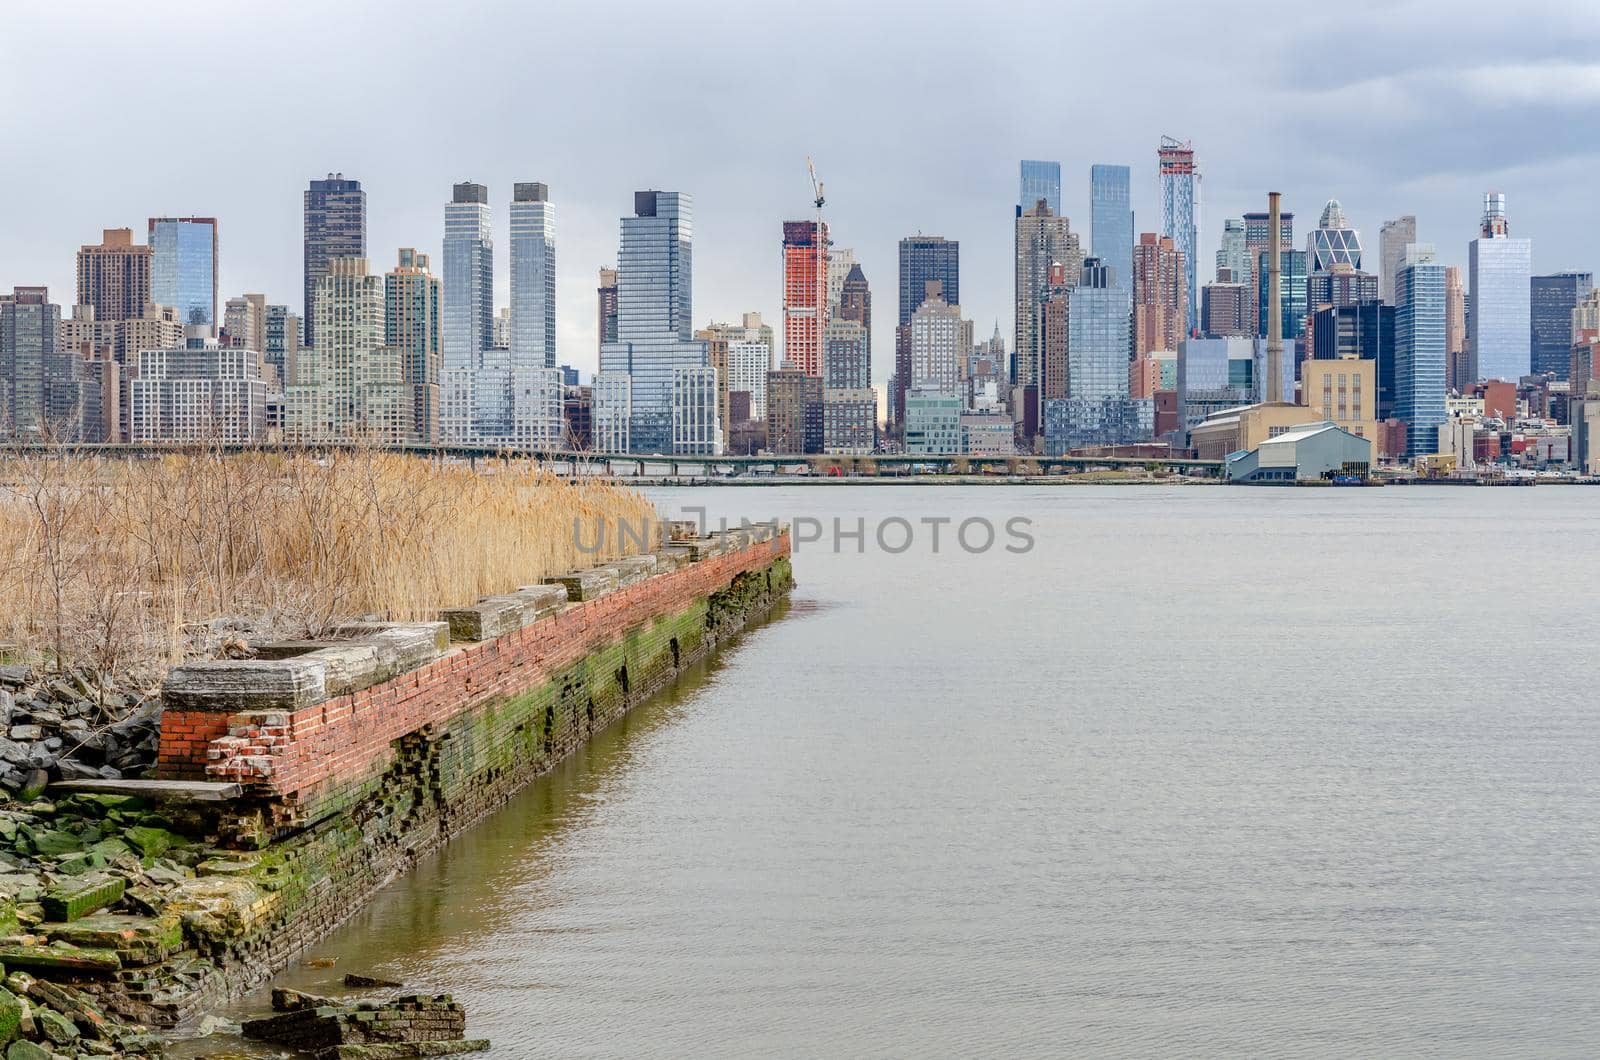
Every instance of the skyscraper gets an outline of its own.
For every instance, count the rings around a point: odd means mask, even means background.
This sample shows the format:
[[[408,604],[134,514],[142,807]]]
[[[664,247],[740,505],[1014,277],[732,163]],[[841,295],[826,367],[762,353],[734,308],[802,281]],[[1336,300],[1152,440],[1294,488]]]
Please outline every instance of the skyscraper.
[[[216,218],[188,217],[180,218],[165,217],[148,219],[148,240],[151,251],[151,302],[176,308],[183,324],[214,328],[217,322],[218,268],[218,231]]]
[[[1153,424],[1154,402],[1130,400],[1130,319],[1126,292],[1112,286],[1108,268],[1093,256],[1084,261],[1078,283],[1071,289],[1068,316],[1067,398],[1044,401],[1042,418],[1046,452],[1057,455],[1082,445],[1117,444],[1149,439]]]
[[[265,294],[248,293],[227,300],[224,311],[223,324],[228,336],[230,346],[254,351],[258,354],[265,354],[266,308]]]
[[[1185,334],[1185,324],[1188,319],[1185,264],[1172,239],[1142,232],[1134,249],[1133,271],[1134,315],[1134,354],[1141,357],[1155,350],[1176,351]]]
[[[1059,262],[1051,265],[1048,283],[1043,295],[1039,312],[1041,359],[1038,404],[1068,397],[1068,363],[1070,355],[1070,335],[1069,330],[1072,288],[1077,284],[1068,282],[1065,265]]]
[[[1569,373],[1571,348],[1575,337],[1572,325],[1573,311],[1583,302],[1594,287],[1592,272],[1563,272],[1549,275],[1532,277],[1530,297],[1531,350],[1532,370],[1534,374],[1553,373],[1557,379],[1566,379]]]
[[[429,271],[429,257],[410,248],[400,248],[396,267],[384,276],[385,312],[385,345],[399,350],[401,378],[413,388],[412,426],[415,440],[432,443],[439,440],[439,386],[441,366],[440,328],[442,295],[440,280]]]
[[[265,311],[263,361],[275,369],[278,390],[295,382],[295,372],[301,340],[302,321],[298,315],[291,312],[286,305],[268,304]]]
[[[1058,216],[1045,202],[1039,200],[1016,217],[1014,237],[1014,293],[1016,373],[1015,386],[1038,387],[1042,360],[1040,312],[1053,265],[1063,265],[1069,284],[1075,284],[1082,268],[1083,254],[1078,235],[1072,231],[1068,218]]]
[[[1094,164],[1091,168],[1091,254],[1110,268],[1113,285],[1126,290],[1133,288],[1134,217],[1131,206],[1130,167],[1123,165]]]
[[[820,376],[822,368],[822,337],[828,309],[828,230],[826,224],[813,221],[784,221],[783,228],[784,289],[783,294],[784,360],[788,365],[813,376]]]
[[[1253,276],[1254,255],[1246,243],[1245,223],[1242,218],[1225,219],[1219,248],[1216,254],[1217,279],[1222,281],[1250,285]],[[1225,277],[1224,270],[1228,273]]]
[[[1467,341],[1465,293],[1461,268],[1449,265],[1446,269],[1446,328],[1447,388],[1460,393],[1471,380],[1471,367]]]
[[[57,335],[61,324],[60,307],[49,302],[48,291],[43,287],[16,287],[11,295],[0,295],[0,436],[31,439],[58,435],[64,427],[63,419],[71,413],[70,390],[72,354],[61,350]],[[83,263],[80,257],[80,285]]]
[[[1061,211],[1061,163],[1056,161],[1021,160],[1020,167],[1019,196],[1016,208],[1018,215],[1033,207],[1041,199],[1045,201],[1053,213],[1059,215]]]
[[[648,190],[634,193],[634,216],[622,218],[618,263],[618,325],[616,341],[605,344],[601,352],[601,375],[629,377],[629,444],[634,452],[671,452],[674,372],[708,367],[706,343],[692,340],[692,198],[686,193]],[[594,399],[597,432],[602,414],[602,392],[597,382]]]
[[[482,425],[488,388],[479,397],[476,377],[483,364],[482,352],[493,347],[493,251],[491,213],[487,186],[465,181],[453,186],[452,199],[444,208],[443,271],[443,295],[441,317],[441,375],[442,391],[441,438],[448,443],[470,441]],[[489,417],[497,421],[488,428],[498,434],[509,411],[501,400]]]
[[[96,321],[111,322],[140,318],[151,299],[151,251],[148,245],[133,244],[131,229],[104,229],[102,244],[80,246],[77,257],[77,304],[93,306]]]
[[[1158,151],[1162,208],[1162,234],[1172,239],[1184,262],[1187,315],[1185,322],[1185,333],[1192,333],[1198,326],[1197,315],[1199,302],[1196,269],[1200,204],[1200,178],[1191,144],[1162,136]]]
[[[910,361],[908,325],[912,314],[925,299],[927,280],[938,280],[943,297],[951,304],[959,305],[960,254],[959,242],[942,237],[917,235],[904,238],[899,243],[898,266],[898,315],[896,337],[894,386],[890,396],[890,414],[896,424],[904,426],[905,392],[909,389]]]
[[[913,314],[909,324],[910,366],[909,389],[933,390],[949,394],[959,394],[961,339],[962,324],[959,308],[947,302],[940,292],[938,281],[929,281],[925,299]]]
[[[522,367],[554,368],[557,364],[556,343],[556,278],[554,212],[547,186],[541,183],[516,183],[510,210],[510,347],[513,364]]]
[[[1307,242],[1308,268],[1310,273],[1328,272],[1336,265],[1347,265],[1358,271],[1361,267],[1361,246],[1358,232],[1348,224],[1338,200],[1330,199],[1326,204],[1316,228],[1309,232]]]
[[[1384,222],[1380,231],[1380,296],[1386,303],[1395,304],[1395,283],[1398,272],[1404,262],[1406,247],[1416,242],[1417,230],[1416,218],[1412,215],[1403,215],[1398,218]]]
[[[1308,310],[1308,254],[1304,251],[1280,248],[1281,288],[1282,337],[1286,340],[1297,340],[1303,333]],[[1267,261],[1270,251],[1262,251],[1258,256],[1256,268],[1257,277],[1256,302],[1258,307],[1257,326],[1259,335],[1267,335],[1268,305],[1268,290]]]
[[[365,258],[367,253],[366,226],[366,196],[357,180],[343,178],[342,173],[330,173],[324,180],[311,180],[303,198],[304,225],[302,343],[307,346],[315,345],[313,298],[318,282],[328,273],[331,260],[347,257]]]
[[[1531,288],[1531,240],[1511,238],[1503,194],[1491,192],[1485,194],[1480,236],[1469,243],[1470,311],[1468,318],[1468,340],[1475,381],[1490,380],[1518,381],[1531,370],[1530,292]]]
[[[845,281],[857,264],[853,249],[835,247],[830,244],[828,262],[828,293],[826,318],[832,316],[839,306]]]
[[[1436,452],[1439,426],[1445,421],[1446,317],[1446,288],[1445,267],[1435,262],[1432,246],[1412,244],[1395,275],[1395,417],[1407,423],[1407,457]]]

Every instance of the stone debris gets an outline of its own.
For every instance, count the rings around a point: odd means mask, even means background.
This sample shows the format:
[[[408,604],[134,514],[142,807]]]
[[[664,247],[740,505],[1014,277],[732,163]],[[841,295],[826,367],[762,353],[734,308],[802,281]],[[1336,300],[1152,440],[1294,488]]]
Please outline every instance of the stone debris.
[[[489,1049],[488,1040],[465,1038],[465,1012],[449,995],[400,995],[387,1000],[343,1001],[282,988],[272,990],[272,1006],[276,1015],[245,1021],[241,1028],[245,1038],[303,1051],[316,1060],[385,1060],[462,1054]]]
[[[49,782],[63,780],[114,779],[140,775],[155,762],[159,740],[160,705],[155,697],[121,688],[109,678],[77,674],[58,676],[40,675],[26,665],[0,665],[0,791],[24,803],[38,797]]]

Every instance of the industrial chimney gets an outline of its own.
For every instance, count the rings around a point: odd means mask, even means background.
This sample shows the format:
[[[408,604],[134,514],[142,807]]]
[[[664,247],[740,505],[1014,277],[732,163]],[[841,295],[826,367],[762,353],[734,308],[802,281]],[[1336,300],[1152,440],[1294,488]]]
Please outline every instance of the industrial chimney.
[[[1269,195],[1268,317],[1265,382],[1262,398],[1263,403],[1275,404],[1283,401],[1282,363],[1283,359],[1283,335],[1281,277],[1280,192],[1272,191]]]

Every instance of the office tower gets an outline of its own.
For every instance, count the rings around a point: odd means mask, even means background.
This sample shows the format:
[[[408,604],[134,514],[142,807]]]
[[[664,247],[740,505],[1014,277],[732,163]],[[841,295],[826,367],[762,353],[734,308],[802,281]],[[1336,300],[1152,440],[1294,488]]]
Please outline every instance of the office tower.
[[[708,367],[706,343],[692,340],[692,198],[686,193],[649,190],[634,193],[634,216],[622,218],[618,265],[618,338],[601,348],[601,374],[619,373],[631,377],[629,445],[638,453],[669,452],[672,446],[673,376],[675,369]]]
[[[865,330],[867,345],[867,370],[870,379],[871,355],[872,317],[870,286],[859,264],[853,264],[841,285],[836,314],[841,319],[854,321],[862,325]]]
[[[216,218],[187,217],[181,218],[164,217],[148,219],[148,241],[151,252],[150,302],[175,307],[184,325],[215,328],[217,320],[218,276],[218,231]]]
[[[0,295],[0,436],[34,440],[71,435],[72,425],[66,422],[72,411],[71,369],[75,355],[60,348],[58,332],[61,324],[60,307],[50,303],[46,287],[16,287],[10,296]],[[82,284],[82,259],[80,255],[80,288]]]
[[[1155,350],[1175,350],[1186,334],[1186,322],[1189,318],[1187,302],[1185,261],[1171,238],[1143,232],[1134,248],[1133,280],[1134,354],[1141,357]]]
[[[784,221],[783,228],[784,287],[783,292],[784,362],[810,375],[820,376],[822,339],[828,304],[828,230],[826,224],[813,221]]]
[[[302,348],[296,370],[296,383],[284,391],[284,435],[290,441],[308,442],[359,439],[376,444],[401,444],[412,439],[414,396],[402,373],[403,352],[386,344],[386,294],[384,277],[370,273],[365,258],[333,258],[313,294],[314,331],[318,337],[315,347]]]
[[[1053,265],[1063,265],[1069,284],[1075,284],[1082,267],[1083,256],[1078,235],[1071,230],[1069,219],[1058,216],[1045,201],[1037,201],[1016,217],[1014,236],[1014,303],[1015,319],[1014,348],[1017,360],[1017,375],[1015,382],[1018,387],[1038,387],[1042,354],[1040,343],[1040,310]]]
[[[435,443],[439,440],[442,291],[441,282],[429,269],[429,256],[410,248],[399,248],[396,267],[384,275],[385,326],[385,345],[399,351],[401,377],[413,390],[412,425],[416,442]]]
[[[1395,389],[1394,416],[1407,425],[1407,458],[1437,451],[1438,426],[1445,421],[1446,317],[1446,288],[1445,267],[1435,262],[1432,246],[1412,244],[1395,275]]]
[[[1279,303],[1282,322],[1282,337],[1287,340],[1297,340],[1302,336],[1308,309],[1308,257],[1305,251],[1281,248],[1277,252],[1280,259],[1280,294]],[[1264,251],[1259,255],[1256,269],[1258,280],[1256,294],[1258,335],[1267,336],[1268,306],[1267,259],[1272,252]]]
[[[827,311],[824,315],[824,321],[836,314],[840,306],[843,295],[844,285],[851,272],[859,266],[852,248],[837,248],[830,245],[828,249],[828,282]]]
[[[1020,164],[1019,198],[1017,204],[1017,212],[1019,216],[1043,200],[1055,215],[1061,214],[1061,164],[1057,161],[1022,160]]]
[[[938,281],[928,281],[926,296],[911,318],[909,326],[910,372],[908,385],[912,388],[934,389],[958,394],[960,378],[961,320],[959,307],[948,303],[941,294]]]
[[[554,213],[547,186],[541,183],[516,183],[510,210],[510,347],[513,363],[521,367],[555,368],[556,364],[556,277]]]
[[[617,269],[602,267],[599,271],[599,285],[597,289],[598,314],[597,321],[598,346],[603,349],[606,343],[617,341]]]
[[[1068,326],[1068,394],[1073,399],[1095,400],[1128,397],[1128,377],[1129,322],[1107,267],[1097,259],[1089,258],[1082,264],[1080,281],[1072,290]],[[1174,284],[1181,291],[1181,268],[1175,275]]]
[[[151,300],[151,251],[148,245],[133,244],[131,229],[104,229],[102,244],[80,246],[77,257],[77,305],[93,306],[96,321],[111,322],[140,317]]]
[[[223,317],[223,327],[230,347],[255,351],[259,355],[263,355],[265,350],[266,310],[265,295],[248,293],[226,300]]]
[[[1404,215],[1396,219],[1385,221],[1380,229],[1380,298],[1391,305],[1395,304],[1395,280],[1404,261],[1407,246],[1416,243],[1417,223],[1414,215]]]
[[[1511,238],[1503,194],[1494,192],[1486,193],[1479,237],[1469,243],[1470,312],[1468,318],[1468,343],[1471,353],[1474,381],[1501,380],[1516,383],[1531,370],[1530,292],[1531,288],[1531,240]]]
[[[1570,353],[1574,337],[1572,326],[1573,311],[1583,302],[1594,288],[1592,272],[1562,272],[1549,275],[1532,277],[1530,292],[1531,357],[1533,374],[1551,373],[1558,379],[1566,379],[1569,373]]]
[[[1129,291],[1133,284],[1134,219],[1131,206],[1130,167],[1123,165],[1093,164],[1091,170],[1091,253],[1110,268],[1114,285]]]
[[[1466,316],[1466,301],[1461,268],[1449,265],[1446,269],[1446,321],[1447,389],[1460,393],[1471,381],[1470,355],[1467,343]]]
[[[1361,268],[1361,246],[1358,232],[1348,224],[1338,200],[1330,199],[1326,204],[1316,228],[1309,233],[1307,241],[1308,268],[1311,273],[1327,272],[1340,264],[1357,270]]]
[[[870,362],[868,334],[865,327],[857,321],[837,317],[829,321],[824,331],[823,374],[825,389],[864,389],[870,387]]]
[[[1202,311],[1201,330],[1206,337],[1249,337],[1255,335],[1255,322],[1250,308],[1255,301],[1250,290],[1242,283],[1217,281],[1202,287]],[[1226,274],[1232,275],[1231,268]]]
[[[1172,239],[1183,259],[1185,274],[1184,284],[1187,312],[1184,330],[1186,335],[1196,330],[1199,300],[1196,269],[1200,207],[1200,175],[1196,167],[1192,145],[1162,136],[1158,151],[1163,218],[1162,235]]]
[[[894,424],[904,427],[905,398],[910,376],[908,325],[912,314],[921,304],[926,292],[927,280],[939,280],[942,296],[952,305],[960,305],[959,278],[959,242],[942,237],[918,235],[904,238],[899,242],[898,263],[898,313],[896,333],[895,368],[890,390],[890,416]]]
[[[270,304],[265,307],[264,320],[264,344],[262,352],[264,363],[270,367],[277,381],[276,389],[281,390],[294,382],[294,373],[300,345],[301,321],[299,316],[291,312],[287,306]]]
[[[1041,375],[1038,393],[1038,403],[1068,397],[1068,362],[1070,355],[1070,341],[1069,328],[1072,289],[1076,283],[1069,283],[1065,265],[1059,262],[1051,265],[1049,280],[1040,305],[1040,343],[1042,354]]]
[[[1360,302],[1380,299],[1379,277],[1357,269],[1346,263],[1337,263],[1327,270],[1312,272],[1307,278],[1307,303],[1312,310],[1325,305],[1339,306],[1356,304]]]
[[[314,328],[313,299],[318,283],[329,272],[329,263],[336,258],[365,258],[367,254],[366,198],[359,181],[344,178],[342,173],[331,173],[323,180],[311,180],[303,198],[303,268],[302,345],[314,346],[316,339]]]
[[[1259,268],[1259,253],[1271,249],[1270,234],[1273,228],[1269,211],[1255,211],[1243,213],[1244,243],[1250,256],[1252,270]],[[1280,248],[1284,250],[1294,249],[1294,212],[1281,210],[1277,226]]]
[[[1225,219],[1220,245],[1216,255],[1217,280],[1245,285],[1247,289],[1253,291],[1254,254],[1246,243],[1245,223],[1242,218],[1236,219]]]
[[[1379,420],[1386,420],[1392,415],[1394,388],[1395,309],[1374,296],[1358,302],[1338,305],[1324,305],[1314,309],[1309,334],[1309,359],[1330,360],[1353,356],[1376,364],[1374,409]]]
[[[263,377],[259,351],[240,346],[225,348],[197,337],[174,349],[139,351],[136,374],[129,383],[129,439],[131,443],[200,442],[249,443],[265,438],[268,385]]]

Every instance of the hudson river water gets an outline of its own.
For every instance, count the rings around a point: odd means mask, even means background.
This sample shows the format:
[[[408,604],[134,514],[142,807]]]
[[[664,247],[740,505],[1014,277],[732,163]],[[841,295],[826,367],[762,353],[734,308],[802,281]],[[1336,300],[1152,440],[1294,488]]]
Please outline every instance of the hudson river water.
[[[382,896],[309,957],[338,959],[331,968],[300,967],[279,981],[326,990],[352,970],[454,992],[497,1057],[1329,1056],[1595,1056],[1600,1040],[1600,490],[1582,488],[1295,490],[1201,488],[794,486],[654,491],[668,509],[699,503],[728,516],[865,519],[943,517],[1032,518],[1033,551],[966,554],[944,533],[937,555],[925,533],[903,554],[801,546],[792,605]]]

